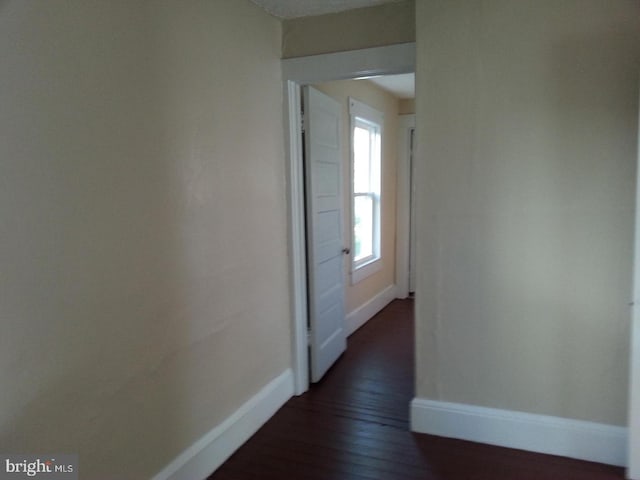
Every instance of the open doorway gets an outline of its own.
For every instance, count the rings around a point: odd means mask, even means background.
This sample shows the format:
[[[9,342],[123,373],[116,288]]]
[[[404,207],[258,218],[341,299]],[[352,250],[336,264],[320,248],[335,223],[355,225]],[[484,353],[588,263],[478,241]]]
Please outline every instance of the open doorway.
[[[414,73],[327,82],[313,85],[314,89],[334,100],[339,109],[341,138],[341,154],[342,244],[348,254],[343,257],[343,277],[347,336],[351,334],[394,298],[406,298],[412,290],[411,273],[411,155],[412,133],[415,122],[415,98]],[[326,114],[318,121],[328,121]],[[305,121],[307,128],[314,128]]]
[[[292,308],[294,319],[292,342],[295,388],[296,393],[300,394],[307,390],[309,385],[309,360],[307,355],[308,337],[307,325],[308,313],[308,295],[306,289],[307,268],[306,261],[306,245],[304,199],[304,174],[302,166],[302,158],[303,146],[301,138],[301,90],[304,85],[317,84],[330,81],[413,72],[415,67],[415,44],[403,44],[387,47],[383,47],[342,53],[292,59],[283,61],[283,75],[285,82],[287,106],[286,110],[288,130],[288,144],[289,204],[291,251]]]
[[[398,203],[398,197],[410,196],[409,188],[400,182],[400,164],[407,161],[400,154],[410,150],[410,145],[404,145],[401,152],[400,143],[411,140],[400,127],[405,117],[414,113],[414,74],[397,75],[327,82],[303,87],[304,150],[306,205],[308,291],[311,381],[316,383],[347,347],[346,339],[394,299],[407,297],[406,285],[400,293],[397,285],[409,283],[410,267],[398,268],[397,261],[409,261],[396,253],[410,251],[407,244],[410,236],[398,230],[405,225],[399,219],[410,218],[406,202]],[[401,270],[405,278],[396,278]]]

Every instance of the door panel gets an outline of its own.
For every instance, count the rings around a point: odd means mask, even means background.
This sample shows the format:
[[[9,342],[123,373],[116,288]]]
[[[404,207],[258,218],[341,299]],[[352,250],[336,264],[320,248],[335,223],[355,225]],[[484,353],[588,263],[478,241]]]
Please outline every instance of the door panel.
[[[306,128],[305,137],[305,178],[307,209],[307,240],[311,381],[318,382],[346,348],[346,334],[344,312],[344,303],[342,227],[341,131],[341,107],[338,102],[310,87],[304,87],[304,99]]]

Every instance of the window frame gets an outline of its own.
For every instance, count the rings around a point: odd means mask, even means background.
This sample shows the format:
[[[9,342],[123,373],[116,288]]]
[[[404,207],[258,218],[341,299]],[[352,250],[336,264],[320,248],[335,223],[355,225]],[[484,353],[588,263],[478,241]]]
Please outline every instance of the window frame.
[[[350,224],[350,229],[352,252],[350,268],[351,284],[355,284],[382,269],[382,233],[381,229],[382,217],[381,205],[382,201],[382,162],[384,118],[383,114],[366,104],[350,97],[349,99],[350,133],[350,203],[351,207]],[[373,212],[372,225],[373,231],[372,246],[373,254],[355,261],[355,199],[359,196],[366,196],[372,199]],[[370,175],[373,179],[373,183],[367,192],[355,192],[355,148],[354,135],[356,127],[365,128],[374,135],[374,139],[370,156]]]

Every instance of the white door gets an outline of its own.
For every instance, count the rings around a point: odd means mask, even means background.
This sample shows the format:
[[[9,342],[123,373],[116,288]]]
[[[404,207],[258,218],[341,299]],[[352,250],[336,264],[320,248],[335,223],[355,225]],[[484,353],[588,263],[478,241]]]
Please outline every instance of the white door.
[[[341,133],[341,106],[337,101],[310,87],[304,87],[305,147],[306,225],[307,233],[308,283],[311,381],[317,383],[346,348],[346,335],[344,311],[343,256],[342,231]]]

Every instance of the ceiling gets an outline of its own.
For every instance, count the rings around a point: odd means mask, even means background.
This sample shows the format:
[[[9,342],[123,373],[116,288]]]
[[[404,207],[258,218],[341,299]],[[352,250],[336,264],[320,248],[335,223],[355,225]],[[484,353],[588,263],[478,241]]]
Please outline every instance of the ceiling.
[[[399,2],[403,0],[250,0],[274,16],[285,19],[333,13],[358,8],[375,6],[387,3]]]
[[[413,99],[415,96],[415,76],[412,72],[407,74],[391,75],[377,77],[373,77],[366,79],[376,84],[385,90],[388,91],[398,98],[403,99]]]

